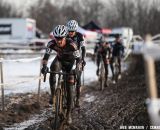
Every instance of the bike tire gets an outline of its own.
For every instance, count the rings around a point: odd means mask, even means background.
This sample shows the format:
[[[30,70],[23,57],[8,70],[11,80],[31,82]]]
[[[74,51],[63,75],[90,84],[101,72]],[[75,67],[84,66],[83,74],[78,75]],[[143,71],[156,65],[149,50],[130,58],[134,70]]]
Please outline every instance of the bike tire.
[[[66,89],[64,85],[64,81],[61,85],[62,85],[62,94],[61,92],[62,96],[62,102],[61,100],[62,110],[63,116],[65,119],[67,107],[67,100],[66,93]]]
[[[60,105],[60,101],[61,91],[62,90],[58,89],[56,91],[55,97],[56,96],[55,110],[55,115],[54,126],[54,130],[57,130],[58,128],[58,122],[60,119],[59,120],[60,116],[59,118]]]

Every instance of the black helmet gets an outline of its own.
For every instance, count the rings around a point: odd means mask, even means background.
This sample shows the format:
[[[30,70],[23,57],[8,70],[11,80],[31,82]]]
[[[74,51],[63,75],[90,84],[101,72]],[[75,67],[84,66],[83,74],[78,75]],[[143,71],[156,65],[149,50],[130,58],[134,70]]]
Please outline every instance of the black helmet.
[[[120,38],[121,34],[117,34],[116,33],[115,38]]]

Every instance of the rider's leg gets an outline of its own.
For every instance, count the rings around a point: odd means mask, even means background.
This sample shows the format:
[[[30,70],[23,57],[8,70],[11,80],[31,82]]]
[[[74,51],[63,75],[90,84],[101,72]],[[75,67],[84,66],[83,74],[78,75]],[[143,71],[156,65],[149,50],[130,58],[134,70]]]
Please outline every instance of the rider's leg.
[[[97,54],[97,72],[96,70],[97,77],[99,74],[99,68],[101,59],[101,55],[99,54]]]
[[[118,58],[119,70],[119,74],[121,74],[121,58],[119,56]]]
[[[67,113],[66,118],[67,116],[67,121],[69,124],[72,123],[71,112],[73,96],[72,88],[74,84],[74,75],[67,75],[66,79],[67,77],[67,83],[66,81],[67,85],[66,83],[67,97]],[[74,62],[67,65],[64,66],[65,71],[68,73],[70,73],[72,69],[74,63]]]
[[[104,61],[105,73],[105,85],[104,83],[105,87],[108,87],[108,64],[106,60]]]
[[[67,121],[69,124],[72,123],[71,113],[72,105],[73,101],[72,103],[73,99],[73,91],[72,91],[75,80],[74,82],[74,76],[73,75],[69,75],[68,77],[67,75],[67,87],[66,85],[67,93],[67,113],[66,118],[67,116]]]
[[[53,99],[55,91],[56,78],[55,74],[50,74],[49,80],[50,86],[51,95],[49,101],[50,104],[53,104]],[[53,71],[60,71],[61,67],[60,63],[57,58],[55,58],[52,63],[50,67],[50,70]]]
[[[118,57],[118,61],[119,67],[118,79],[122,78],[121,77],[121,57]]]
[[[76,107],[77,107],[81,106],[79,104],[80,93],[81,81],[81,77],[82,71],[80,69],[77,73],[77,78],[76,91]]]
[[[114,73],[114,65],[113,67],[114,61],[114,57],[112,57],[110,62],[110,66],[112,74],[112,79],[113,81],[115,76]]]

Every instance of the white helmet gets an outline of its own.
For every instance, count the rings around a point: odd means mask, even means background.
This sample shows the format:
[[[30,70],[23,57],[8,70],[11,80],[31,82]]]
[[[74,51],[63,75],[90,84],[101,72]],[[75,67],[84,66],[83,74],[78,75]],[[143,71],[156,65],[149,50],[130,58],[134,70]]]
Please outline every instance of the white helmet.
[[[54,38],[55,37],[66,37],[67,35],[67,31],[68,33],[67,28],[65,25],[59,25],[55,27],[53,31]]]
[[[68,21],[67,25],[68,31],[77,31],[78,27],[78,22],[74,20],[69,20],[71,21]]]

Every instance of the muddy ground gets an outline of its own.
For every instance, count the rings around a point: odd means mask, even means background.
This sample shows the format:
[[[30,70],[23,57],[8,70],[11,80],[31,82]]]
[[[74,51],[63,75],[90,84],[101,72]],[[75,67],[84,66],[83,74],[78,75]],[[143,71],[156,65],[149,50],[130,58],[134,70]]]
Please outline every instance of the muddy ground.
[[[82,90],[81,101],[81,105],[80,109],[75,109],[72,113],[73,121],[72,125],[66,127],[65,130],[117,130],[121,128],[119,127],[126,126],[144,126],[147,130],[149,125],[149,120],[145,103],[148,95],[145,80],[143,61],[141,56],[131,57],[130,61],[131,59],[129,70],[125,71],[122,76],[121,80],[116,85],[111,83],[109,85],[104,91],[99,91],[99,85],[97,81],[85,86]],[[48,103],[49,94],[43,91],[40,98],[40,103],[37,103],[37,95],[28,93],[29,94],[20,94],[15,96],[10,97],[6,97],[6,103],[7,108],[6,108],[5,112],[0,111],[0,130],[2,130],[7,127],[9,127],[15,123],[18,123],[29,119],[35,115],[39,115],[42,114],[43,116],[38,118],[43,118],[44,120],[30,126],[24,130],[51,130],[50,124],[50,120],[52,116],[51,109]]]

